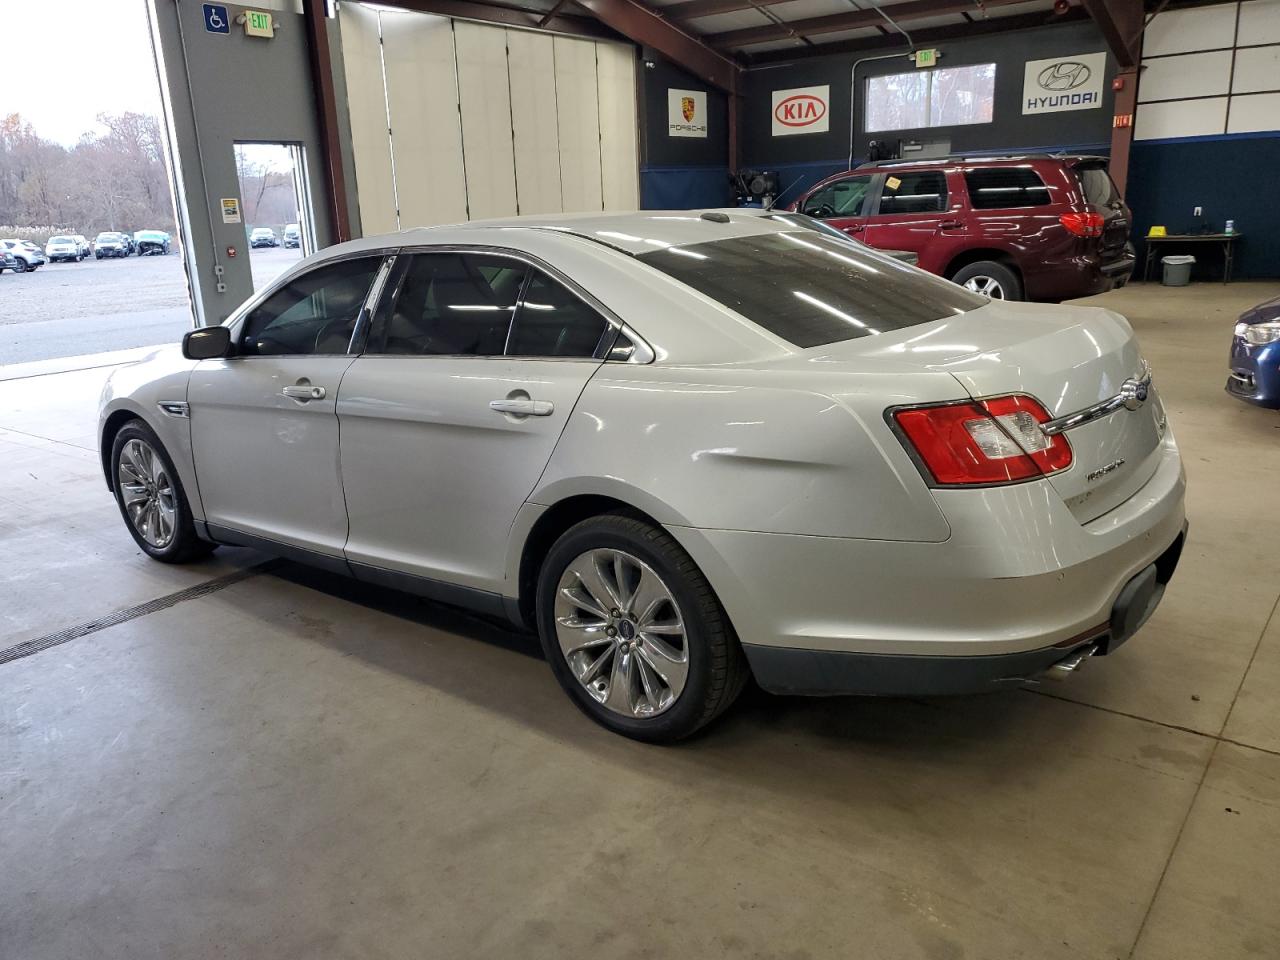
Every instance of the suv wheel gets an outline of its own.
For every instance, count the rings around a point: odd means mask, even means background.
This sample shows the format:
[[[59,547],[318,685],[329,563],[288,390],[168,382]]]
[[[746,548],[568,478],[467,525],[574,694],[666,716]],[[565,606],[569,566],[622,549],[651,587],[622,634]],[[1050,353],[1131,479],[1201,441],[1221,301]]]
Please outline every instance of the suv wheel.
[[[1023,300],[1022,288],[1018,276],[1009,268],[995,261],[980,261],[961,268],[951,278],[954,282],[973,292],[981,294],[992,299],[1015,300]]]
[[[686,737],[714,719],[736,699],[748,676],[745,656],[708,582],[689,556],[665,531],[641,520],[621,515],[604,515],[585,520],[564,533],[548,553],[537,584],[537,623],[544,652],[560,684],[577,705],[601,725],[636,740],[668,742]]]
[[[27,266],[26,261],[20,258],[15,258],[15,263],[12,269],[16,273],[20,274],[27,272]]]

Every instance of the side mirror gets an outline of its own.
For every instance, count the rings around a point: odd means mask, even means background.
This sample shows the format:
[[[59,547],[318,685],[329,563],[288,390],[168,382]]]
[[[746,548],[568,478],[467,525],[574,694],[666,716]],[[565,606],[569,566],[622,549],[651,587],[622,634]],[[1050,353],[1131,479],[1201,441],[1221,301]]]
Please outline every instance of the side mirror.
[[[224,326],[210,326],[193,330],[184,335],[182,343],[182,351],[185,358],[193,360],[200,360],[228,357],[232,354],[231,330]]]

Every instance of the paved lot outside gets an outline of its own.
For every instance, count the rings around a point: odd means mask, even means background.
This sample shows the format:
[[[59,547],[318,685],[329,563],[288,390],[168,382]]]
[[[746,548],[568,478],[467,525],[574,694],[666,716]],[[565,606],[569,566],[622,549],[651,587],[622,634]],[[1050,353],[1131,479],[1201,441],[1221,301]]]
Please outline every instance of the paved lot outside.
[[[182,259],[176,250],[165,256],[49,264],[24,275],[0,274],[0,365],[98,353],[107,351],[175,342],[192,326],[192,316]],[[255,288],[260,288],[298,260],[299,249],[268,248],[251,252]]]

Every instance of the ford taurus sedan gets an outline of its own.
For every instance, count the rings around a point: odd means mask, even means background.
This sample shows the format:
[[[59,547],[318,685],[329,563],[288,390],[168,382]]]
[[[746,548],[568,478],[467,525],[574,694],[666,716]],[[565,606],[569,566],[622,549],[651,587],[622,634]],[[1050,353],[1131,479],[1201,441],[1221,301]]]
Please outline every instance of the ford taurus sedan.
[[[1184,472],[1163,407],[1128,322],[1107,310],[994,302],[888,257],[781,221],[709,211],[535,218],[418,230],[346,243],[305,259],[227,319],[112,375],[102,398],[100,436],[105,477],[138,547],[161,562],[193,560],[220,544],[243,544],[535,627],[554,674],[577,705],[606,727],[638,739],[669,740],[690,734],[727,708],[750,676],[768,691],[807,694],[934,694],[994,690],[1071,670],[1091,655],[1113,653],[1150,615],[1171,577],[1184,539]]]

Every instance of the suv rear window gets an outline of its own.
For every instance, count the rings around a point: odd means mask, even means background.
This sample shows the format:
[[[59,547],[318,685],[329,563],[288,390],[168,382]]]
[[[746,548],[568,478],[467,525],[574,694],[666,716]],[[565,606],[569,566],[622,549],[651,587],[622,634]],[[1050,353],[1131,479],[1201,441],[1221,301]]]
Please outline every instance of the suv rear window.
[[[853,242],[827,237],[814,231],[740,237],[645,253],[637,258],[737,312],[753,322],[800,348],[814,347],[909,327],[974,310],[989,301],[956,285],[859,249]]]
[[[1113,203],[1116,198],[1115,187],[1106,169],[1100,166],[1093,166],[1082,168],[1075,168],[1075,173],[1081,184],[1087,202],[1098,208],[1103,208]]]
[[[1050,193],[1040,176],[1031,167],[992,167],[967,170],[963,173],[973,209],[992,209],[1026,207],[1047,205],[1051,203]]]

